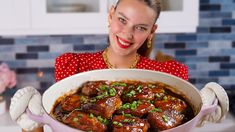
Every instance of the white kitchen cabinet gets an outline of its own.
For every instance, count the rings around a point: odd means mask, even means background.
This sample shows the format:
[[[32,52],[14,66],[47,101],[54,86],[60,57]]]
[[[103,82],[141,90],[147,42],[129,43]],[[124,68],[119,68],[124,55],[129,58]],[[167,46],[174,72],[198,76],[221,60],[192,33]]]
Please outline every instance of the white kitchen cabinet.
[[[157,32],[162,33],[182,33],[187,32],[185,33],[191,32],[195,32],[199,22],[199,0],[166,0],[173,5],[175,1],[179,7],[178,3],[181,3],[182,5],[182,9],[178,10],[177,11],[177,7],[175,11],[174,7],[171,8],[174,10],[171,10],[163,11],[159,18],[158,22],[157,22],[159,26]],[[167,1],[165,0],[164,0],[162,1]]]
[[[32,28],[38,31],[42,31],[47,34],[95,34],[104,33],[104,32],[107,28],[107,19],[108,1],[106,0],[90,0],[94,2],[88,3],[87,4],[87,8],[92,5],[96,6],[97,7],[96,11],[73,12],[49,12],[48,5],[49,4],[50,4],[49,0],[32,0]],[[71,1],[67,0],[67,4],[71,4]],[[66,6],[65,3],[60,4]],[[80,1],[76,0],[75,2],[79,2]],[[72,4],[76,4],[78,3],[74,3]],[[85,1],[87,0],[82,0]]]
[[[0,35],[35,35],[44,34],[42,35],[51,34],[105,34],[108,30],[107,26],[108,18],[107,13],[109,8],[112,3],[115,3],[116,0],[52,0],[0,0],[0,16],[5,20],[2,22],[0,22]],[[158,28],[157,33],[174,33],[191,32],[195,32],[198,24],[199,0],[162,0],[171,3],[166,6],[171,8],[162,12],[158,21],[157,20]],[[78,3],[86,6],[86,10],[79,8],[78,11],[74,11],[75,5],[77,9],[79,7]],[[11,30],[1,30],[5,27]],[[20,28],[26,30],[17,30]],[[67,5],[70,5],[69,9]],[[5,4],[7,6],[2,6]]]
[[[30,0],[0,0],[0,31],[1,33],[6,31],[6,32],[10,30],[27,30],[30,26]]]

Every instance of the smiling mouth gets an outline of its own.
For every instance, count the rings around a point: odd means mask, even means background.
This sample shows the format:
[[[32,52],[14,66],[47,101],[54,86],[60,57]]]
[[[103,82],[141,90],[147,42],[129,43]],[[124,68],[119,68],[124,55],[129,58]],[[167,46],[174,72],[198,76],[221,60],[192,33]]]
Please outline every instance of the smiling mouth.
[[[127,48],[131,46],[131,43],[126,41],[127,40],[124,40],[120,38],[117,36],[117,40],[118,44],[121,48]]]

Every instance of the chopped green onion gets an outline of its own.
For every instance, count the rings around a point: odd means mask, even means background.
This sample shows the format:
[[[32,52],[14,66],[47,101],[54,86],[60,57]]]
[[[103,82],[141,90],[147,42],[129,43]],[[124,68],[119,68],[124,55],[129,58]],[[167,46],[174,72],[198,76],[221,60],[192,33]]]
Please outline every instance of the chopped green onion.
[[[93,118],[94,116],[91,112],[88,116],[89,118]]]
[[[100,116],[97,116],[97,118],[101,123],[103,120],[104,119]]]
[[[130,103],[126,103],[122,105],[121,108],[122,109],[129,109],[130,107]]]
[[[78,114],[77,117],[79,118],[83,117],[83,114]]]
[[[142,104],[142,101],[140,100],[137,101],[138,104]]]
[[[88,99],[83,96],[80,97],[80,102],[83,103],[87,101],[87,100]]]
[[[131,111],[132,110],[135,110],[136,109],[138,104],[137,101],[133,101],[130,106]]]
[[[106,91],[101,94],[97,96],[96,95],[96,99],[102,99],[109,96],[108,92]]]
[[[124,119],[123,122],[129,122],[129,119]]]
[[[155,101],[153,100],[151,100],[151,102],[153,105]]]
[[[114,120],[113,124],[119,126],[117,127],[122,127],[124,125],[122,123],[115,121]]]
[[[160,98],[161,97],[159,93],[157,93],[154,95],[158,98]]]
[[[142,86],[140,84],[137,88],[138,92],[141,93],[142,91]]]
[[[136,117],[130,114],[125,114],[123,110],[122,113],[122,115],[126,117],[134,118]]]
[[[115,96],[116,94],[116,89],[115,88],[111,88],[110,90],[109,88],[109,95],[111,96]]]
[[[130,114],[124,114],[125,117],[135,118],[133,117],[136,117]]]
[[[168,117],[165,115],[163,115],[162,118],[164,122],[168,122]]]
[[[110,88],[106,85],[102,85],[98,88],[104,91]]]
[[[96,99],[94,98],[92,99],[90,99],[91,104],[92,103],[96,102]]]
[[[151,103],[151,100],[147,100],[148,103]]]
[[[117,123],[119,124],[116,126],[121,127],[124,125],[122,123]]]
[[[161,93],[165,93],[165,90],[163,89],[160,90]]]
[[[165,97],[164,95],[163,100],[167,101],[168,99],[166,95]]]
[[[73,110],[79,111],[82,109],[78,107]]]
[[[116,125],[120,122],[114,121],[113,124]]]
[[[131,97],[135,95],[137,93],[133,90],[130,91],[130,92],[126,94],[126,96]]]
[[[152,113],[155,112],[162,112],[162,109],[160,108],[155,108],[149,111]]]
[[[153,84],[148,84],[148,87],[153,88],[157,87]]]
[[[135,120],[133,119],[124,119],[123,122],[128,122],[126,123],[135,122]]]
[[[95,97],[98,99],[102,99],[103,97],[103,95],[99,95]]]
[[[112,87],[119,86],[127,86],[127,84],[123,82],[115,82],[111,85]]]
[[[106,125],[108,125],[109,122],[108,121],[106,118],[101,118],[103,117],[99,116],[98,115],[97,120]]]
[[[109,95],[107,91],[106,91],[102,94],[106,97]]]
[[[79,119],[75,117],[74,119],[73,117],[73,122],[77,122],[78,120]]]

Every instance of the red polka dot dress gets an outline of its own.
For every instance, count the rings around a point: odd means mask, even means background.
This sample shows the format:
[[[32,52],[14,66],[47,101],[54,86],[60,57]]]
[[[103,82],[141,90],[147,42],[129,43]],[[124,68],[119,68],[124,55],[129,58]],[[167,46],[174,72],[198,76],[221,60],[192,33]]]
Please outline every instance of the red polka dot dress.
[[[75,74],[78,73],[92,70],[103,69],[108,69],[108,67],[105,62],[102,56],[103,51],[99,51],[101,52],[91,53],[66,53],[56,58],[55,67],[55,77],[56,81],[58,81]],[[160,62],[144,57],[141,56],[139,61],[136,66],[137,69],[145,69],[159,71],[171,74],[179,77],[185,80],[188,80],[188,67],[174,60],[169,61],[165,62]]]

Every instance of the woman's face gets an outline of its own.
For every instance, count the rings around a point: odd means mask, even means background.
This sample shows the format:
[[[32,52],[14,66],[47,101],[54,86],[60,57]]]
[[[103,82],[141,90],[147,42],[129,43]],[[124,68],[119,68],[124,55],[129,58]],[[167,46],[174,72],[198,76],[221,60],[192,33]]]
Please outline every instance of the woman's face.
[[[156,15],[153,9],[152,9],[146,5],[142,2],[135,0],[121,0],[115,10],[113,6],[110,10],[109,15],[109,34],[110,46],[113,52],[114,50],[115,54],[117,54],[123,56],[129,55],[132,54],[136,54],[137,50],[139,49],[146,39],[150,39],[153,35],[157,27],[157,25],[155,25],[155,19]]]

